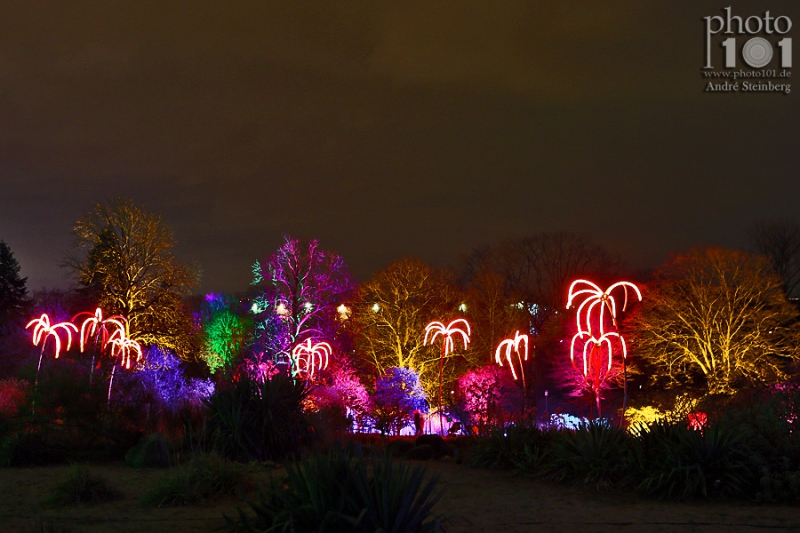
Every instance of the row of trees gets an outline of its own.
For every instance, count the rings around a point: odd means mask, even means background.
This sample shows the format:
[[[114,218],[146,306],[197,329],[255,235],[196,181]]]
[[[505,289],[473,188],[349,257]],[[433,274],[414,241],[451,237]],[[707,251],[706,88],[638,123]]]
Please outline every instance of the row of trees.
[[[187,297],[199,279],[198,269],[178,261],[173,254],[174,236],[160,217],[128,201],[117,200],[97,206],[75,224],[76,246],[64,264],[74,273],[76,306],[96,305],[127,318],[130,339],[173,351],[185,361],[204,361],[210,371],[230,376],[244,370],[286,371],[292,364],[292,349],[304,341],[326,341],[334,350],[328,379],[336,372],[357,373],[369,388],[392,367],[414,370],[430,397],[439,378],[440,350],[423,342],[427,323],[465,317],[472,324],[473,338],[469,347],[447,354],[442,375],[449,391],[468,369],[490,364],[496,345],[518,331],[530,334],[533,358],[524,363],[529,389],[554,380],[565,386],[575,382],[564,340],[572,336],[570,315],[565,309],[566,288],[574,278],[589,278],[603,286],[626,274],[623,262],[580,234],[546,233],[475,250],[463,259],[461,271],[438,270],[417,259],[397,260],[360,285],[354,283],[341,256],[321,248],[316,241],[304,242],[288,237],[278,251],[253,266],[253,284],[247,295],[210,295],[200,299]],[[787,301],[800,281],[800,231],[789,222],[758,225],[753,234],[760,255],[725,249],[699,249],[677,256],[655,272],[643,287],[644,300],[621,326],[630,342],[632,370],[662,386],[693,386],[711,393],[730,393],[744,386],[786,380],[799,356],[797,309]],[[19,277],[19,267],[5,243],[0,243],[0,323],[6,335],[29,312],[24,279]]]

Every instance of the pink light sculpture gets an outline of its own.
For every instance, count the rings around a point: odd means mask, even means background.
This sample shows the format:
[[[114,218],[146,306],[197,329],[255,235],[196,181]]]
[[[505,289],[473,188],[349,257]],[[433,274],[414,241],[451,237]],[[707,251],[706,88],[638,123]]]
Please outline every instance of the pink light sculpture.
[[[594,394],[599,418],[601,416],[600,387],[612,369],[615,340],[620,347],[623,369],[625,376],[623,414],[627,403],[627,376],[626,369],[627,349],[624,339],[618,332],[618,328],[617,319],[618,305],[613,293],[622,290],[625,295],[621,311],[625,311],[629,297],[629,289],[633,291],[639,302],[642,298],[641,293],[635,284],[625,281],[614,283],[604,291],[594,283],[580,278],[570,285],[568,296],[567,309],[571,308],[578,299],[583,299],[577,308],[576,318],[577,332],[572,339],[570,349],[570,357],[573,367],[584,376],[585,383]],[[581,364],[576,364],[576,354],[580,354]]]
[[[108,325],[113,326],[115,330],[124,332],[126,328],[124,323],[126,319],[117,315],[104,319],[102,309],[98,307],[93,314],[86,312],[79,313],[73,317],[72,322],[82,315],[88,315],[83,321],[80,328],[80,350],[83,354],[86,345],[91,338],[102,341],[103,346],[108,343],[110,335]]]
[[[45,313],[40,318],[32,320],[26,325],[26,329],[34,326],[32,337],[33,346],[38,346],[42,341],[42,353],[48,337],[53,337],[54,341],[54,356],[57,360],[61,351],[61,339],[57,331],[61,330],[66,334],[67,342],[66,350],[70,350],[73,332],[77,334],[77,327],[70,322],[62,322],[51,325],[49,316]]]
[[[142,357],[142,350],[140,344],[127,336],[126,329],[128,329],[123,327],[116,330],[109,338],[107,344],[111,346],[110,353],[112,358],[119,356],[120,362],[126,369],[130,369],[131,360],[131,356],[134,352],[137,356],[136,361],[140,361]],[[115,361],[112,367],[112,371],[110,379],[107,400],[109,407],[115,373],[117,365]]]
[[[317,369],[324,370],[328,365],[329,357],[332,352],[331,346],[326,342],[313,343],[309,337],[305,342],[296,345],[292,351],[292,378],[301,375],[307,379],[313,379],[314,374]]]
[[[95,349],[92,354],[92,358],[90,368],[90,386],[93,380],[95,360],[96,359],[98,342],[102,350],[107,345],[112,334],[109,331],[109,327],[114,329],[114,334],[123,335],[125,334],[127,322],[124,317],[117,315],[104,319],[102,309],[98,307],[92,315],[90,312],[80,312],[71,319],[74,323],[80,316],[87,315],[81,324],[80,331],[80,350],[82,354],[85,350],[86,345],[93,337]]]
[[[62,346],[62,342],[58,331],[62,331],[66,336],[67,341],[66,346],[67,351],[71,348],[72,332],[77,333],[77,327],[69,322],[63,322],[52,324],[48,315],[46,313],[41,315],[38,319],[31,320],[26,326],[27,329],[33,326],[32,335],[32,342],[35,347],[41,343],[40,355],[37,367],[34,389],[35,391],[38,384],[38,379],[44,351],[48,338],[52,337],[54,340],[54,358],[58,359]]]
[[[460,336],[466,351],[470,341],[471,332],[469,324],[465,319],[455,319],[446,326],[441,322],[435,321],[428,324],[425,329],[425,335],[423,341],[423,345],[432,345],[438,336],[442,336],[442,349],[440,357],[439,374],[439,392],[438,405],[441,433],[444,434],[442,414],[442,396],[443,364],[444,358],[455,351],[455,345],[454,336]]]
[[[519,363],[522,380],[524,385],[524,369],[522,365],[522,361],[528,361],[529,343],[529,337],[525,334],[521,334],[517,331],[514,337],[503,340],[498,346],[495,353],[495,360],[502,368],[504,358],[508,363],[514,380],[518,379],[514,366],[512,357],[512,353],[516,354]]]
[[[58,332],[62,330],[66,337],[67,341],[66,350],[70,350],[73,332],[77,333],[77,329],[71,322],[63,322],[51,324],[50,317],[45,313],[37,319],[32,320],[26,325],[25,330],[33,326],[32,335],[32,342],[35,347],[41,343],[40,355],[38,362],[34,385],[34,393],[38,386],[38,380],[45,347],[47,343],[47,339],[51,337],[54,339],[54,358],[58,358],[61,352],[62,342]],[[32,403],[32,421],[35,416],[35,398]]]

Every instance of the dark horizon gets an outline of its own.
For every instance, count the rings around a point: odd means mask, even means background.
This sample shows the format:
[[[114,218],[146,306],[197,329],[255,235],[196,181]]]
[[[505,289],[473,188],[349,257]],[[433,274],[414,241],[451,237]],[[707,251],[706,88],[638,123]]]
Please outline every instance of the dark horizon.
[[[339,252],[360,281],[402,256],[417,256],[437,266],[454,266],[471,248],[546,231],[581,232],[628,260],[634,269],[657,266],[673,253],[704,245],[748,248],[748,230],[757,220],[798,217],[798,106],[796,93],[707,93],[701,71],[705,60],[703,16],[722,16],[726,6],[737,16],[785,15],[800,22],[798,4],[781,0],[756,8],[748,2],[636,3],[579,4],[446,2],[435,5],[352,2],[339,6],[321,2],[285,5],[271,2],[181,3],[170,0],[153,4],[80,3],[63,6],[6,2],[0,8],[0,238],[9,244],[31,289],[67,285],[59,265],[70,246],[72,224],[97,201],[124,196],[162,215],[175,232],[178,256],[203,268],[202,291],[237,292],[248,289],[252,262],[269,257],[285,234],[320,240],[321,247]],[[723,61],[715,35],[714,62]]]

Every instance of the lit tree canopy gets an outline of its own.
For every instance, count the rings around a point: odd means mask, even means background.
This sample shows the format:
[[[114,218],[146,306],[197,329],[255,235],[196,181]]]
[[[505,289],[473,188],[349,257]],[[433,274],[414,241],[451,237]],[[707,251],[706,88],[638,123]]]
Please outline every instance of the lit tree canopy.
[[[373,416],[376,426],[382,433],[389,432],[399,433],[402,428],[408,425],[415,410],[427,413],[428,409],[425,393],[421,385],[417,374],[412,370],[404,368],[388,368],[386,373],[376,380],[375,391],[373,398]]]
[[[201,358],[205,361],[213,374],[218,370],[231,368],[236,364],[236,360],[246,347],[249,339],[252,321],[249,317],[242,317],[227,309],[220,309],[213,312],[208,320],[204,325],[203,347],[200,354]]]
[[[77,221],[74,228],[76,254],[66,260],[65,265],[73,271],[79,285],[83,291],[110,315],[121,315],[128,320],[129,332],[128,337],[143,344],[156,344],[186,356],[190,349],[191,320],[184,309],[182,299],[198,281],[199,273],[177,260],[173,253],[175,242],[172,232],[158,215],[147,211],[126,199],[116,199],[105,205],[97,203],[90,212]]]
[[[426,326],[432,321],[447,321],[456,316],[459,303],[459,294],[452,282],[452,276],[444,272],[438,272],[424,262],[414,259],[404,259],[395,262],[376,274],[372,279],[362,284],[354,311],[354,318],[359,328],[359,351],[366,365],[375,374],[382,375],[391,367],[409,368],[418,374],[427,391],[433,391],[438,381],[438,368],[441,349],[437,346],[425,346]],[[448,365],[445,365],[445,383],[454,376],[447,377]],[[454,356],[464,352],[459,350]]]
[[[352,297],[354,286],[344,261],[338,254],[320,249],[317,240],[305,242],[286,236],[283,245],[264,263],[256,262],[253,267],[254,283],[259,290],[253,308],[258,336],[264,350],[275,360],[287,361],[294,346],[308,338],[318,341],[334,342],[344,319],[338,309]]]
[[[677,256],[657,273],[655,280],[644,294],[644,300],[629,326],[633,335],[632,351],[652,363],[669,382],[685,384],[698,375],[703,377],[709,393],[729,393],[746,383],[768,383],[784,378],[784,364],[798,358],[797,311],[787,302],[779,280],[763,257],[733,250],[711,248],[699,249]]]

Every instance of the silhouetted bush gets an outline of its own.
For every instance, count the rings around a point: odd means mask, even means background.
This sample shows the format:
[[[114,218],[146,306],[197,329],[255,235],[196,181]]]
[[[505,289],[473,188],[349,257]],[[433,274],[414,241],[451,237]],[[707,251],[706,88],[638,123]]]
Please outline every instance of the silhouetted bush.
[[[303,381],[294,381],[283,375],[276,375],[271,379],[259,382],[251,380],[244,376],[237,382],[232,383],[225,387],[220,386],[206,403],[210,409],[205,438],[210,440],[211,446],[223,456],[238,461],[251,461],[280,460],[297,453],[311,442],[312,434],[311,426],[303,413],[303,402],[307,393]]]
[[[351,447],[347,452],[336,446],[328,454],[309,457],[303,461],[287,465],[288,480],[286,484],[273,481],[270,491],[259,490],[259,502],[250,502],[249,506],[254,515],[247,515],[240,509],[237,520],[226,516],[228,532],[285,531],[311,532],[315,531],[361,533],[381,531],[388,532],[427,532],[436,530],[439,522],[431,518],[431,510],[442,494],[435,489],[438,478],[425,479],[425,470],[421,467],[412,467],[400,461],[395,461],[387,454],[381,457],[365,459]]]

